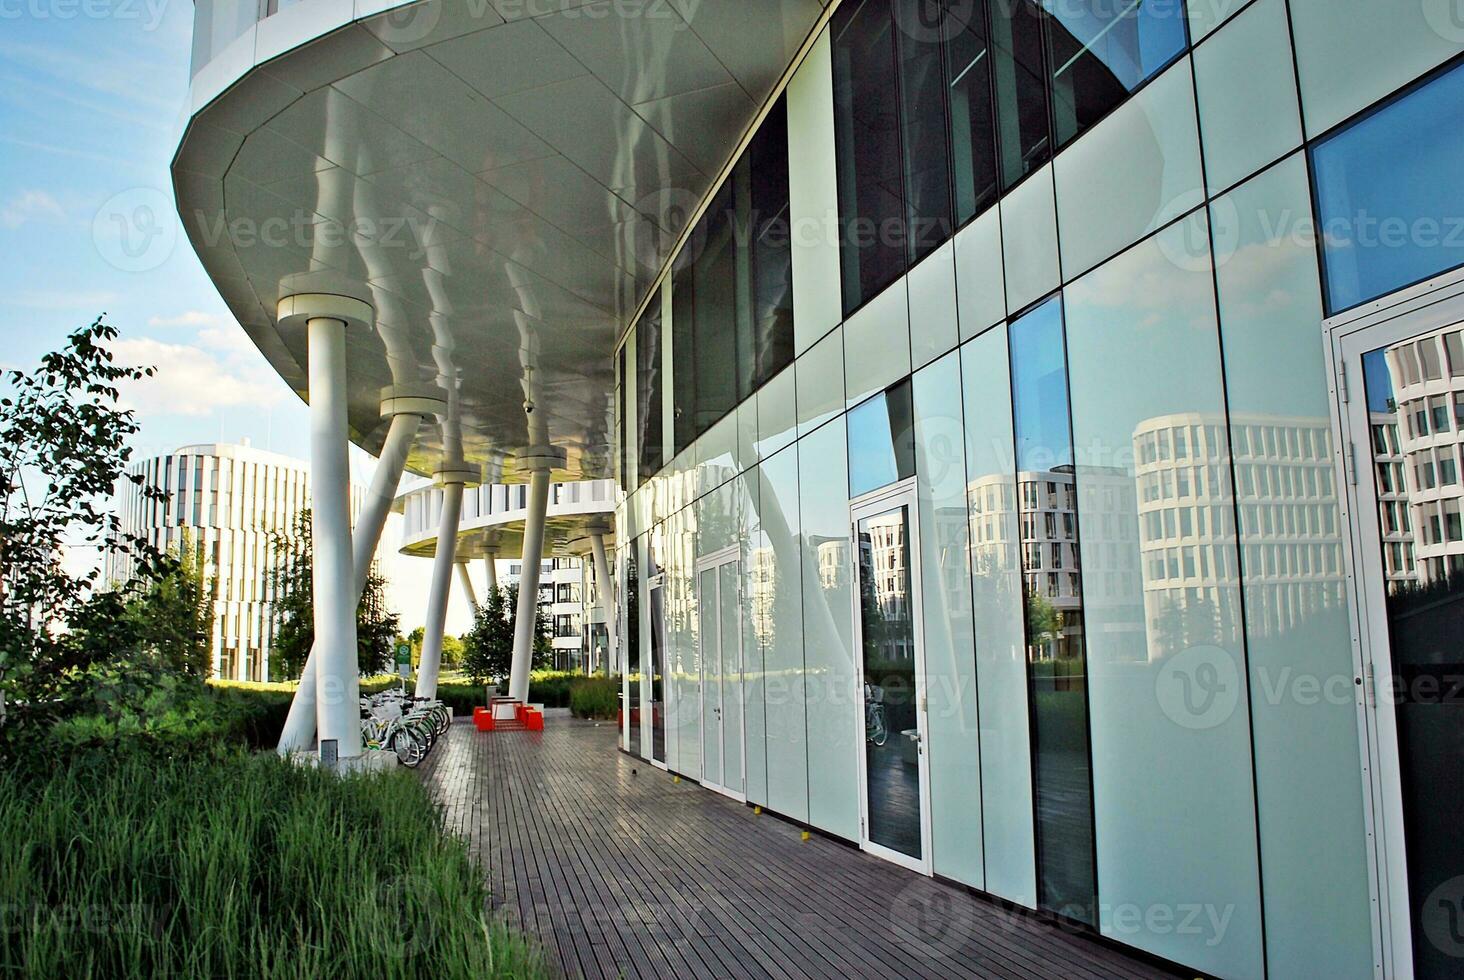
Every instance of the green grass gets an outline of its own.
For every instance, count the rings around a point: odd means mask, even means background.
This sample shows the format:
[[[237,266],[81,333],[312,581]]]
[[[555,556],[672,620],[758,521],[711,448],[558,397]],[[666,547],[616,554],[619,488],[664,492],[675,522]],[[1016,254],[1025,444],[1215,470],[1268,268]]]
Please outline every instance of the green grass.
[[[487,917],[486,882],[461,841],[442,832],[428,792],[407,772],[343,778],[281,761],[270,754],[172,760],[125,752],[84,754],[28,776],[0,772],[0,975],[133,977],[198,976],[305,977],[538,977],[547,975],[541,957],[529,944]]]
[[[569,706],[576,717],[585,718],[607,719],[616,718],[619,705],[619,695],[621,691],[621,679],[617,677],[598,677],[583,679],[571,689]]]

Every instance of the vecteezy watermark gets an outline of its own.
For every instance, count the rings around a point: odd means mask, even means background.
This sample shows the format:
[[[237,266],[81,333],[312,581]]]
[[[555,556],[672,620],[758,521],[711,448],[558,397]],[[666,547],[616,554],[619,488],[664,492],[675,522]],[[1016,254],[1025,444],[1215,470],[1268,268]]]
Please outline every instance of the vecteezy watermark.
[[[170,198],[163,192],[154,188],[142,187],[119,192],[103,204],[94,217],[92,231],[94,245],[104,260],[117,269],[127,272],[144,272],[159,267],[171,256],[177,240],[178,223]]]
[[[375,920],[371,931],[372,941],[382,953],[395,958],[405,958],[424,950],[432,944],[436,929],[434,922],[442,912],[442,899],[432,881],[422,876],[408,874],[384,880],[377,889],[374,903],[367,913]]]
[[[246,216],[227,218],[220,212],[194,211],[192,219],[202,246],[213,247],[226,243],[239,250],[258,248],[286,248],[331,249],[347,247],[406,250],[413,261],[423,257],[437,223],[435,218],[416,214],[398,216],[358,217],[345,222],[329,218],[302,209],[287,215],[275,215],[259,220]]]
[[[1464,0],[1420,0],[1422,12],[1426,23],[1440,38],[1452,42],[1464,42]]]
[[[1419,924],[1426,938],[1437,950],[1452,958],[1464,958],[1464,875],[1451,877],[1433,889],[1424,901],[1419,913]]]
[[[0,0],[0,21],[21,20],[26,19],[42,21],[104,20],[143,21],[143,31],[154,31],[161,22],[169,0]]]
[[[894,896],[887,922],[896,942],[925,960],[938,961],[963,957],[963,951],[977,930],[978,922],[974,900],[948,888],[923,879],[916,879]]]
[[[1204,730],[1221,726],[1232,716],[1239,702],[1243,687],[1236,661],[1227,650],[1211,646],[1199,646],[1187,649],[1166,660],[1155,676],[1155,696],[1164,714],[1177,724],[1189,729]]]
[[[116,904],[100,903],[45,905],[40,903],[0,902],[0,933],[43,932],[60,935],[82,933],[95,935],[112,934],[144,935],[156,933],[162,921],[159,909],[146,903],[134,902]]]

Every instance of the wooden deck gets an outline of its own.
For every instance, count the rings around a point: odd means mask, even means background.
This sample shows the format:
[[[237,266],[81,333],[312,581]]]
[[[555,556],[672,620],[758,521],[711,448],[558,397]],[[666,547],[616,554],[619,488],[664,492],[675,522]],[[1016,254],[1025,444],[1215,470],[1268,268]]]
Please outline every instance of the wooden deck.
[[[536,937],[567,977],[656,978],[768,976],[780,978],[1037,977],[1128,979],[1171,975],[1093,941],[1011,912],[818,835],[804,842],[798,827],[671,776],[616,750],[614,726],[555,719],[541,733],[478,734],[470,726],[457,724],[419,771],[444,808],[448,827],[468,838],[488,873],[497,912]]]

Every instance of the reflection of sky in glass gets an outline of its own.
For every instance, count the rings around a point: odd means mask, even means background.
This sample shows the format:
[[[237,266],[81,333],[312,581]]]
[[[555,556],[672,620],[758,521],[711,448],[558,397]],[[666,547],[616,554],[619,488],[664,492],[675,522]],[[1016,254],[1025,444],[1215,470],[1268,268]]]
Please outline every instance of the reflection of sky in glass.
[[[1365,389],[1370,412],[1388,413],[1392,411],[1390,403],[1393,397],[1393,388],[1389,371],[1386,362],[1384,349],[1378,349],[1364,355],[1362,359]]]
[[[867,400],[847,413],[850,498],[913,475],[913,447],[910,443],[911,394],[909,382],[905,381]]]
[[[1017,464],[1020,471],[1042,471],[1073,463],[1063,334],[1061,298],[1054,297],[1010,325],[1011,377]]]
[[[1464,102],[1464,66],[1457,67],[1318,145],[1312,153],[1325,255],[1329,307],[1334,313],[1464,263],[1464,251],[1450,221],[1464,213],[1464,183],[1457,178],[1464,159],[1464,127],[1440,122],[1457,119]]]
[[[1101,61],[1125,87],[1131,89],[1180,51],[1185,44],[1184,19],[1178,12],[1178,3],[1165,6],[1146,5],[1140,0],[1116,0],[1087,4],[1065,0],[1043,0],[1042,5],[1049,15],[1084,48],[1084,55],[1094,57]],[[1054,74],[1060,76],[1068,65],[1053,65]]]

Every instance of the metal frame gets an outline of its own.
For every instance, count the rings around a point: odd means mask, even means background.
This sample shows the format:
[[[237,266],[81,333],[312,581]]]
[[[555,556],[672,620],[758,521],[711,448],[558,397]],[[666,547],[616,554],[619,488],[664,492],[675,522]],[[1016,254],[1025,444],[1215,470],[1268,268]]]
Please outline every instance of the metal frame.
[[[911,619],[914,642],[914,667],[917,729],[919,733],[918,753],[921,817],[921,857],[916,858],[872,841],[869,837],[868,782],[865,722],[863,710],[856,712],[856,734],[860,828],[859,843],[861,850],[928,876],[933,875],[932,824],[928,743],[929,731],[923,617],[918,613],[923,608],[918,499],[914,477],[863,495],[850,501],[849,510],[851,531],[852,607],[857,675],[862,679],[864,671],[864,650],[859,581],[858,522],[862,519],[883,514],[904,507],[907,515],[910,563]],[[863,709],[863,688],[861,679],[859,702]]]
[[[1375,976],[1412,976],[1412,917],[1409,899],[1396,707],[1390,697],[1377,698],[1374,678],[1393,674],[1385,602],[1381,532],[1372,470],[1371,431],[1360,358],[1370,351],[1464,320],[1464,274],[1463,270],[1439,276],[1323,321],[1329,376],[1336,476],[1341,506],[1351,604],[1354,669],[1362,683],[1357,701],[1361,763],[1371,797],[1366,816],[1374,923]]]
[[[725,785],[726,767],[724,714],[718,717],[718,737],[723,746],[721,783],[713,782],[709,777],[706,765],[706,741],[708,728],[706,699],[709,684],[707,647],[709,631],[705,628],[706,622],[699,612],[698,648],[701,686],[699,695],[701,712],[700,767],[703,786],[740,802],[747,802],[747,783],[746,698],[740,682],[722,686],[720,700],[724,706],[729,690],[737,690],[742,709],[739,713],[740,725],[737,740],[740,745],[740,769],[742,792],[736,792]],[[715,605],[719,619],[722,614],[720,569],[729,564],[737,569],[737,581],[741,582],[740,551],[738,545],[732,545],[697,560],[695,567],[697,599],[700,608],[704,598],[701,589],[701,576],[708,570],[715,571],[716,593]],[[735,603],[737,647],[737,677],[741,678],[745,669],[745,652],[743,644],[742,602]],[[724,662],[720,630],[716,638],[718,670]]]

